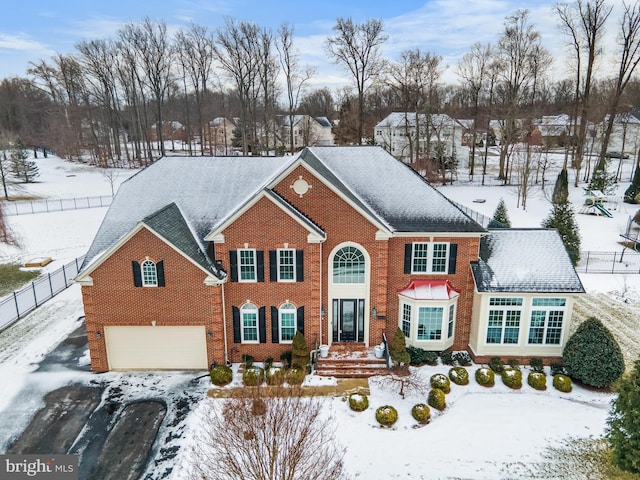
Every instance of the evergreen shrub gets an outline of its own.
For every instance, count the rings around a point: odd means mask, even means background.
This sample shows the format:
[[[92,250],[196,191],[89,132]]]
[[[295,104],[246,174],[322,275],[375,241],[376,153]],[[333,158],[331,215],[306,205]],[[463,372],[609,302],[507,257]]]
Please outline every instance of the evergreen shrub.
[[[556,374],[553,378],[553,387],[562,392],[567,393],[571,392],[572,388],[572,383],[571,378],[565,375],[561,374]]]
[[[309,351],[304,335],[300,332],[296,330],[295,334],[292,341],[292,358],[291,363],[292,367],[297,367],[306,371],[310,360]]]
[[[384,405],[376,409],[375,415],[376,419],[381,425],[389,427],[396,423],[398,417],[398,413],[396,409],[392,406],[388,405]]]
[[[243,374],[243,384],[246,386],[258,386],[262,384],[264,377],[264,370],[260,367],[256,366],[252,366],[247,368]]]
[[[211,369],[210,373],[211,381],[214,385],[219,386],[223,386],[228,384],[232,382],[233,377],[233,373],[231,368],[224,365],[217,365]]]
[[[397,364],[410,364],[411,358],[406,347],[406,340],[404,334],[400,328],[398,327],[395,331],[393,336],[389,345],[389,353],[392,360]]]
[[[455,366],[457,367],[452,367],[449,371],[449,377],[451,381],[457,385],[467,385],[469,382],[469,376],[468,372],[464,367],[460,366]]]
[[[430,384],[432,388],[436,388],[442,390],[446,394],[450,393],[450,382],[449,378],[445,375],[441,373],[437,373],[432,375],[430,379]]]
[[[306,373],[306,368],[304,369],[297,367],[293,367],[288,369],[285,374],[286,382],[291,385],[299,385],[303,383]]]
[[[445,350],[441,352],[440,353],[440,357],[442,361],[443,364],[446,365],[452,366],[456,363],[453,357],[453,353],[449,350]]]
[[[284,369],[280,367],[275,367],[271,366],[271,367],[265,370],[265,379],[267,384],[271,386],[278,386],[283,384],[285,375]]]
[[[425,364],[432,365],[437,365],[438,361],[438,354],[432,351],[428,351],[418,347],[408,346],[407,345],[406,350],[410,357],[410,364],[414,366],[420,366]]]
[[[546,375],[541,372],[531,371],[528,375],[527,381],[528,385],[537,390],[546,390],[547,386],[546,385]]]
[[[464,351],[459,351],[453,354],[453,360],[460,366],[470,366],[472,362],[471,356],[470,356],[468,352]]]
[[[529,364],[531,371],[536,372],[543,373],[544,371],[544,364],[542,359],[538,357],[534,357],[529,360]]]
[[[475,373],[475,377],[478,384],[482,386],[489,387],[493,387],[495,383],[495,374],[493,370],[489,368],[485,367],[480,367],[482,368],[477,369]]]
[[[419,423],[422,424],[428,423],[430,419],[430,410],[429,406],[423,403],[420,403],[413,406],[411,412],[412,417]]]
[[[511,368],[507,368],[502,371],[501,377],[504,384],[508,387],[514,389],[520,389],[522,386],[522,373],[519,369]]]
[[[369,405],[369,403],[367,395],[358,393],[353,393],[349,396],[348,401],[350,409],[357,412],[361,412],[367,409]]]
[[[504,365],[503,360],[499,357],[491,357],[489,363],[489,367],[494,373],[501,374],[504,369]]]
[[[428,398],[428,405],[437,410],[442,411],[446,408],[446,397],[445,392],[438,388],[434,388],[429,391]]]

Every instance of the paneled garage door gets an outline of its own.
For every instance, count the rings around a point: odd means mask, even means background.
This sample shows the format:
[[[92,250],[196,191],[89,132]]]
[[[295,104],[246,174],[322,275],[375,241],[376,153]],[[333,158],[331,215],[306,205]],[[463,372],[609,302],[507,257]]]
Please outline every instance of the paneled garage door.
[[[145,369],[153,370],[168,369],[208,369],[206,346],[206,335],[204,326],[106,326],[105,331],[105,339],[109,365],[110,370],[122,370]]]

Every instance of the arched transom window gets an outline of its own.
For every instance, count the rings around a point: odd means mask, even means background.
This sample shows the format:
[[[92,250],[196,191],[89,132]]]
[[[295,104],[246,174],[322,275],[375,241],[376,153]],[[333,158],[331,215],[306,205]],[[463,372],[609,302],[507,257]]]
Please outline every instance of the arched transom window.
[[[361,284],[365,283],[365,257],[362,251],[355,247],[351,246],[346,246],[337,251],[333,259],[333,283],[342,284]]]
[[[141,263],[142,279],[142,286],[158,286],[158,278],[156,264],[152,261],[148,259]]]
[[[279,309],[280,331],[280,342],[284,343],[292,341],[296,330],[296,307],[290,303],[282,304]]]

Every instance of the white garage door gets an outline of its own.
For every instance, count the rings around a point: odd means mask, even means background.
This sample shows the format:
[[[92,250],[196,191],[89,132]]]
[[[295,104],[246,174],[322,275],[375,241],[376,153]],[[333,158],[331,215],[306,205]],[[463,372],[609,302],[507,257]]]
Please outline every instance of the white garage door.
[[[205,326],[105,326],[105,339],[109,365],[110,370],[121,370],[144,369],[154,370],[165,369],[208,369]]]

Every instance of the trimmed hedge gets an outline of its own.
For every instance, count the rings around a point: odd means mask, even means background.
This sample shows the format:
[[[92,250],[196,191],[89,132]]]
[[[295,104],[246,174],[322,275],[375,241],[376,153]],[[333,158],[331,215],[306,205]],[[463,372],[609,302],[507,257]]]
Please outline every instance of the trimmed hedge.
[[[288,369],[285,374],[286,382],[291,385],[299,385],[303,383],[306,374],[306,370],[298,367],[293,367]]]
[[[489,387],[493,387],[495,383],[495,374],[493,370],[489,368],[485,367],[480,367],[482,368],[477,369],[475,373],[475,377],[478,384],[482,386]]]
[[[420,424],[425,424],[429,422],[430,418],[430,410],[429,406],[423,403],[420,403],[413,406],[411,412],[412,417]]]
[[[513,368],[505,368],[502,373],[501,376],[503,383],[508,387],[514,389],[520,389],[522,386],[522,373],[519,369]]]
[[[553,379],[553,386],[558,390],[565,393],[568,393],[572,391],[572,383],[571,378],[565,375],[561,374],[556,374]]]
[[[544,373],[536,371],[531,371],[528,375],[527,381],[528,385],[537,390],[547,390],[546,380],[546,376]]]
[[[396,409],[392,406],[388,405],[384,405],[376,409],[375,416],[376,419],[381,425],[389,427],[396,423],[398,417],[398,413]]]
[[[625,367],[624,360],[619,345],[609,330],[594,316],[586,320],[579,326],[574,334],[568,340],[563,352],[563,362],[569,376],[585,384],[598,388],[608,387],[624,373]]]
[[[441,390],[446,394],[450,393],[450,382],[449,378],[445,375],[440,373],[435,373],[437,374],[432,375],[430,379],[430,384],[432,388],[437,388]]]
[[[446,408],[446,395],[440,388],[434,388],[429,391],[428,397],[428,405],[437,410],[442,411]]]
[[[455,366],[457,367],[452,367],[449,371],[449,377],[451,381],[458,385],[467,385],[469,382],[469,376],[468,372],[464,367],[460,366]]]
[[[262,384],[264,377],[264,371],[261,367],[254,366],[247,368],[243,375],[243,384],[246,386],[258,386]]]
[[[265,371],[265,379],[267,384],[271,386],[278,386],[284,383],[285,372],[283,368],[279,367],[274,367],[272,366]]]
[[[227,366],[223,365],[217,365],[211,369],[210,373],[211,381],[214,385],[219,386],[223,386],[228,384],[232,382],[233,377],[233,373],[231,368]]]
[[[361,412],[367,409],[369,405],[369,403],[367,395],[363,394],[356,393],[352,393],[348,398],[348,402],[350,409],[357,412]]]

